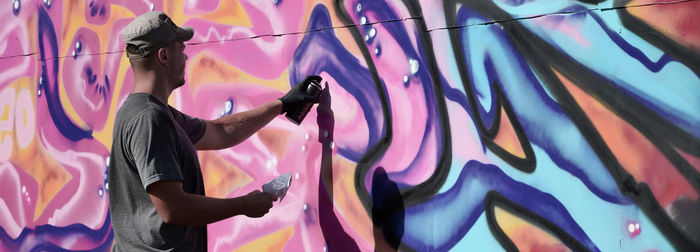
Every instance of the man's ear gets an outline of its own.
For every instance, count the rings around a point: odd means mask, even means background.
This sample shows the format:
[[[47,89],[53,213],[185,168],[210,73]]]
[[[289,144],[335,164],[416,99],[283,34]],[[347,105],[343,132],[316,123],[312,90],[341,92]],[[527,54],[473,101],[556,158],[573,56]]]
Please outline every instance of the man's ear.
[[[159,48],[156,53],[156,57],[158,62],[165,65],[166,63],[167,65],[167,49],[165,48]]]

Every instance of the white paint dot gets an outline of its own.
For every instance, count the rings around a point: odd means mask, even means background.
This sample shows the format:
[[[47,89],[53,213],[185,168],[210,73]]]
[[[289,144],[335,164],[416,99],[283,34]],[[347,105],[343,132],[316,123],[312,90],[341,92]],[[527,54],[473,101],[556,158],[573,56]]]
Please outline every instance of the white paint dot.
[[[411,75],[416,74],[419,68],[419,64],[417,60],[413,59],[409,59],[409,72]]]
[[[41,89],[37,90],[37,95],[40,96],[41,96],[41,90],[39,90]]]
[[[327,246],[324,246],[323,249],[324,252],[327,251]]]
[[[103,197],[104,193],[104,191],[101,187],[100,189],[99,187],[98,192],[99,197]]]
[[[356,11],[359,12],[362,10],[362,4],[360,3],[359,2],[356,6]]]
[[[31,201],[29,196],[28,198],[27,196],[27,202],[29,203]]]
[[[638,230],[640,229],[640,227],[639,223],[636,223],[635,225],[635,229]]]
[[[295,172],[295,179],[297,179],[298,180],[300,176],[301,175],[297,172]]]
[[[361,24],[363,25],[367,23],[367,18],[364,16],[363,15],[360,19],[360,24]]]
[[[226,100],[225,107],[225,112],[228,113],[232,111],[232,101],[228,100],[227,102]]]
[[[303,147],[302,145],[301,150],[303,153],[306,149],[306,147],[304,146]]]
[[[18,10],[20,6],[20,4],[19,0],[15,0],[14,2],[13,0],[13,8],[14,10]]]
[[[376,37],[376,32],[377,32],[375,28],[371,28],[369,32],[369,35],[372,39],[375,35]]]
[[[149,4],[149,8],[152,12],[153,11],[155,7],[153,3],[151,3]]]
[[[76,49],[80,50],[81,46],[81,45],[80,41],[76,41],[75,48],[76,46]]]
[[[375,55],[378,55],[379,53],[379,48],[375,48],[374,51]]]
[[[303,207],[304,210],[307,210],[308,207],[307,204],[304,204]]]
[[[330,144],[330,149],[334,149],[335,146],[334,141],[331,141]]]
[[[75,57],[76,55],[76,51],[74,51],[76,50],[72,51],[72,56]]]
[[[307,132],[305,135],[305,140],[308,140],[309,139],[309,135]]]
[[[22,193],[26,193],[26,186],[22,186],[21,191],[22,189]]]
[[[404,75],[403,77],[403,81],[404,83],[408,83],[409,79],[407,75]]]
[[[628,227],[628,231],[631,233],[635,231],[635,227],[634,224],[629,224]]]
[[[105,189],[108,190],[109,190],[109,184],[107,183],[105,183]]]

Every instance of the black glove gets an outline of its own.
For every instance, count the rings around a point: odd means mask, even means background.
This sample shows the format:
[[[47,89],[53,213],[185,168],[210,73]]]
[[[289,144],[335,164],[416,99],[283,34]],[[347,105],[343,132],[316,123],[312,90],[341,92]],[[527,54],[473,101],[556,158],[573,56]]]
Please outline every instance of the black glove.
[[[307,88],[309,84],[312,80],[320,85],[322,78],[319,76],[313,75],[309,75],[305,80],[298,84],[292,87],[283,97],[279,98],[282,102],[282,114],[296,109],[302,106],[307,103],[318,103],[318,97],[315,97],[306,93]]]

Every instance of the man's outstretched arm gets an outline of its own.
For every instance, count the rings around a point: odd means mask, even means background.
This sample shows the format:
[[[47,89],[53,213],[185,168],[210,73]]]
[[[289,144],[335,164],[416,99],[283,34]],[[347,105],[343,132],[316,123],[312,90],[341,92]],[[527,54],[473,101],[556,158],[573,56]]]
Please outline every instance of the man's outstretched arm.
[[[307,103],[318,103],[317,98],[306,93],[305,91],[310,82],[314,81],[320,83],[322,77],[311,75],[306,78],[303,82],[294,86],[282,97],[251,110],[228,115],[214,120],[205,120],[206,126],[206,130],[203,137],[195,144],[195,148],[199,150],[214,150],[226,148],[236,145],[244,141],[253,134],[266,125],[278,115],[284,113],[297,109]]]
[[[267,213],[272,206],[272,202],[278,199],[275,195],[258,191],[254,191],[244,196],[233,198],[227,198],[223,199],[185,193],[182,189],[182,183],[179,181],[158,181],[148,186],[147,191],[158,213],[166,223],[180,225],[204,225],[216,222],[233,216],[242,214],[251,217],[261,217]]]
[[[267,124],[278,115],[282,113],[282,102],[279,100],[274,100],[258,107],[252,110],[236,113],[213,120],[205,120],[206,126],[206,130],[204,136],[195,144],[195,148],[199,150],[216,150],[230,147],[242,142]]]

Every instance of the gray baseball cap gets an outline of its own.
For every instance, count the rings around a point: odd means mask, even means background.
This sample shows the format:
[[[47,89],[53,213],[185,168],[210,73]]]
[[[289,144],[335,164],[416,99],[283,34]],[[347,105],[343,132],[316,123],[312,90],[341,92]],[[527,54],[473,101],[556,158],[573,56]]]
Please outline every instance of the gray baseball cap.
[[[127,45],[133,45],[139,48],[140,53],[131,53],[127,52],[127,57],[132,58],[142,58],[150,54],[174,41],[189,41],[193,36],[194,32],[193,28],[188,26],[180,27],[174,24],[172,20],[164,13],[159,11],[154,11],[139,16],[132,20],[122,31],[121,37]]]

